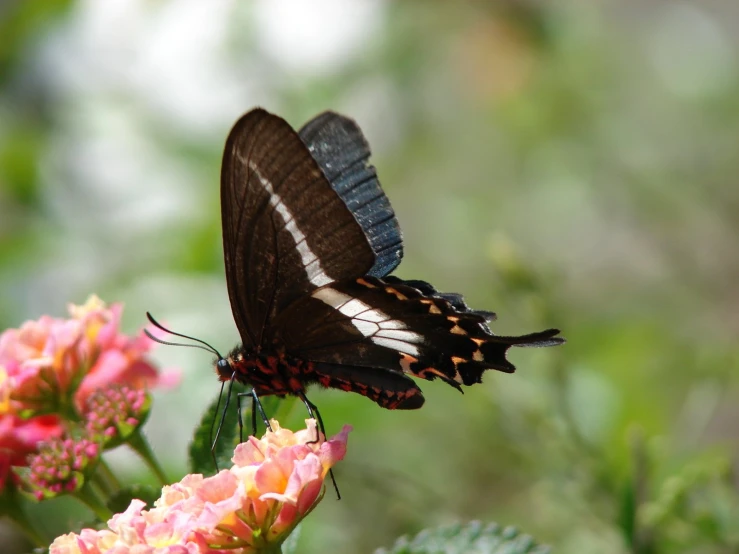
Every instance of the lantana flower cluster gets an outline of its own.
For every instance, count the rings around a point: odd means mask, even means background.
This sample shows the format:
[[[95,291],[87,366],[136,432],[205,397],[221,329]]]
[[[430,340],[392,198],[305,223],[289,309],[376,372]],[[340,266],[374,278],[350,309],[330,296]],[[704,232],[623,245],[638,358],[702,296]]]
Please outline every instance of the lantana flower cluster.
[[[96,460],[100,451],[99,444],[91,440],[83,438],[78,440],[70,439],[54,439],[50,441],[41,443],[38,454],[31,458],[30,467],[27,471],[27,485],[36,499],[40,501],[48,497],[53,497],[63,492],[73,493],[77,491],[86,483],[81,471],[90,468],[90,460]]]
[[[37,320],[25,322],[20,328],[7,330],[0,335],[0,492],[5,490],[8,478],[15,476],[10,471],[11,466],[27,466],[33,462],[27,456],[37,452],[42,443],[65,437],[69,441],[70,426],[83,425],[90,412],[87,401],[93,393],[105,395],[110,386],[124,387],[128,391],[143,391],[155,386],[175,384],[177,377],[174,373],[161,373],[146,357],[153,343],[142,331],[132,337],[120,333],[121,304],[114,304],[109,307],[94,294],[82,306],[68,305],[70,318],[57,318],[45,315]],[[142,420],[147,413],[138,413]]]
[[[119,331],[122,306],[115,304],[109,307],[93,295],[83,306],[70,305],[68,320],[45,316],[0,334],[0,514],[13,520],[38,547],[48,544],[24,509],[27,501],[45,502],[63,494],[72,495],[91,510],[99,523],[108,521],[108,530],[86,529],[58,537],[49,548],[53,554],[135,553],[139,554],[256,553],[279,552],[282,543],[304,517],[311,512],[323,496],[325,476],[345,454],[349,426],[328,441],[317,431],[315,419],[307,420],[306,429],[295,433],[281,428],[276,420],[262,439],[251,438],[236,448],[232,467],[211,477],[193,473],[171,486],[141,430],[153,402],[147,390],[154,386],[175,384],[178,376],[173,372],[160,372],[146,357],[154,342],[142,331],[130,338]],[[102,456],[104,451],[125,444],[136,451],[165,487],[151,507],[135,497],[142,489],[119,482]],[[133,499],[125,512],[113,515],[110,500]]]
[[[126,511],[110,519],[106,530],[85,529],[79,534],[71,533],[57,538],[50,547],[51,554],[98,554],[106,552],[173,553],[249,553],[279,551],[279,546],[296,526],[316,505],[322,496],[326,477],[331,467],[344,457],[350,426],[345,426],[339,434],[326,442],[317,430],[315,420],[306,420],[306,429],[294,433],[280,427],[277,421],[271,421],[273,431],[268,431],[262,439],[251,438],[236,448],[232,467],[208,478],[198,474],[188,475],[178,483],[166,487],[152,509],[146,511],[144,502],[134,499]]]

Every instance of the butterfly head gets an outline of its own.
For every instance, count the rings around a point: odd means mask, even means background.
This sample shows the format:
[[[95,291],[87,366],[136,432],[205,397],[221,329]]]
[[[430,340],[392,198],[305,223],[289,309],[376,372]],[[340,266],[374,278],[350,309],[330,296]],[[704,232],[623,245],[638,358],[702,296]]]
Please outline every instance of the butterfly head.
[[[254,350],[240,345],[236,347],[225,357],[218,355],[214,362],[214,368],[220,382],[224,382],[229,381],[234,379],[246,385],[254,385],[259,378],[257,374],[262,364],[260,364],[260,355]]]
[[[216,372],[219,377],[219,380],[224,381],[230,380],[234,372],[231,364],[228,358],[219,357],[215,362],[215,368]]]

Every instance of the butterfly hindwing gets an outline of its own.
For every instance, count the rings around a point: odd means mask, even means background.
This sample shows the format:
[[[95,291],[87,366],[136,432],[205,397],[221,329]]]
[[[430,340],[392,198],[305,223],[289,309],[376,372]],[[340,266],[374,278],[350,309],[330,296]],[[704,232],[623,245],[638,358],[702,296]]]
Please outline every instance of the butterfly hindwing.
[[[283,119],[257,108],[244,116],[234,126],[226,142],[222,169],[221,196],[224,252],[228,289],[234,316],[245,346],[261,344],[264,332],[273,318],[291,303],[315,289],[337,280],[345,280],[370,272],[376,258],[366,234],[345,202],[331,186],[320,167],[296,132]]]
[[[400,262],[403,254],[401,231],[390,202],[380,187],[375,168],[368,163],[371,152],[368,143],[358,125],[352,120],[333,112],[327,111],[315,117],[300,129],[299,134],[331,184],[353,214],[365,233],[376,256],[375,262],[367,274],[372,276],[383,277],[391,272]]]
[[[405,281],[395,278],[384,280],[369,276],[330,284],[314,291],[286,311],[278,321],[282,340],[291,354],[318,364],[346,365],[355,368],[351,375],[361,383],[363,379],[362,368],[400,373],[430,380],[439,378],[456,388],[480,382],[484,371],[490,369],[513,373],[515,368],[505,357],[510,346],[547,346],[561,342],[556,329],[518,337],[496,336],[487,325],[491,313],[470,310],[458,295],[443,295],[426,283],[418,281]],[[416,283],[421,289],[406,283]]]

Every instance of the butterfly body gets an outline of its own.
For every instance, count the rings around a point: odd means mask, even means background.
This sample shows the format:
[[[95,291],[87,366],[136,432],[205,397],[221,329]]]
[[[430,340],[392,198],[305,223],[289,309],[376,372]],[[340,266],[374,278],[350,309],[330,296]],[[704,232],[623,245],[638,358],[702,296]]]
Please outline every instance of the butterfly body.
[[[248,353],[242,346],[238,346],[226,358],[228,371],[219,372],[219,379],[226,383],[232,378],[252,388],[258,396],[277,396],[281,398],[287,395],[300,395],[305,393],[310,385],[316,384],[326,388],[331,388],[360,394],[388,409],[412,409],[422,406],[424,399],[417,388],[395,390],[382,386],[373,386],[354,379],[349,373],[343,375],[336,371],[326,372],[316,371],[316,364],[280,353],[281,354]]]
[[[242,117],[231,131],[225,147],[221,186],[221,199],[226,272],[230,301],[243,344],[216,366],[221,381],[233,378],[253,387],[256,395],[301,395],[310,384],[356,392],[389,409],[417,409],[424,403],[423,395],[412,377],[443,381],[458,389],[480,382],[484,370],[515,371],[505,355],[510,346],[548,346],[561,343],[556,328],[518,337],[495,336],[488,326],[495,314],[469,308],[459,294],[441,293],[425,281],[400,279],[390,275],[402,258],[402,240],[397,220],[368,160],[371,151],[355,122],[332,112],[324,112],[296,132],[284,120],[258,108]]]
[[[229,381],[232,377],[243,384],[253,387],[256,393],[260,396],[275,395],[281,397],[290,394],[295,395],[305,392],[307,384],[306,377],[314,373],[311,362],[289,356],[284,351],[264,352],[257,352],[238,346],[225,358],[228,363],[228,371],[219,371],[219,379],[224,382]]]

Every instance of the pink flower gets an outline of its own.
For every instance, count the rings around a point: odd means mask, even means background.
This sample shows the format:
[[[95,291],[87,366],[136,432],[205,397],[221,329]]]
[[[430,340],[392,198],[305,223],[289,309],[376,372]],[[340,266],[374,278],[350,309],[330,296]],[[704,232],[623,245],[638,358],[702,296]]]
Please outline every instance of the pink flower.
[[[80,534],[70,533],[59,537],[53,542],[54,554],[100,554],[110,552],[116,552],[115,547],[117,536],[113,533],[109,531],[97,531],[90,529],[83,529]],[[121,552],[128,552],[127,549]]]
[[[143,389],[157,385],[174,383],[171,375],[162,375],[145,356],[154,344],[143,332],[132,338],[122,334],[119,329],[122,306],[116,303],[109,308],[93,294],[83,306],[69,305],[70,319],[63,319],[44,316],[35,321],[26,321],[20,328],[7,330],[0,335],[0,493],[5,484],[10,465],[24,466],[26,455],[36,452],[39,443],[62,435],[64,421],[77,421],[84,416],[86,402],[92,393],[113,384],[126,386],[133,389]]]
[[[69,305],[70,319],[59,319],[44,315],[38,321],[28,321],[18,329],[9,329],[0,336],[0,366],[4,366],[7,378],[4,383],[0,380],[0,406],[1,413],[60,413],[68,416],[70,408],[80,414],[88,396],[94,391],[110,384],[125,384],[135,388],[146,388],[172,382],[169,375],[162,377],[145,356],[154,344],[142,332],[132,338],[120,333],[119,328],[122,305],[114,304],[109,308],[97,297],[92,295],[83,306]]]
[[[317,432],[315,420],[307,420],[307,428],[296,433],[283,429],[273,419],[272,426],[275,432],[267,432],[262,439],[250,438],[248,442],[237,447],[233,458],[234,466],[208,478],[196,474],[187,476],[178,483],[165,487],[151,510],[144,510],[145,504],[135,499],[126,511],[113,517],[108,523],[109,531],[85,530],[81,533],[65,535],[56,539],[50,549],[51,554],[59,554],[111,552],[172,553],[221,553],[248,554],[281,544],[295,527],[320,501],[327,472],[345,455],[349,426],[345,426],[339,434],[327,441]]]

